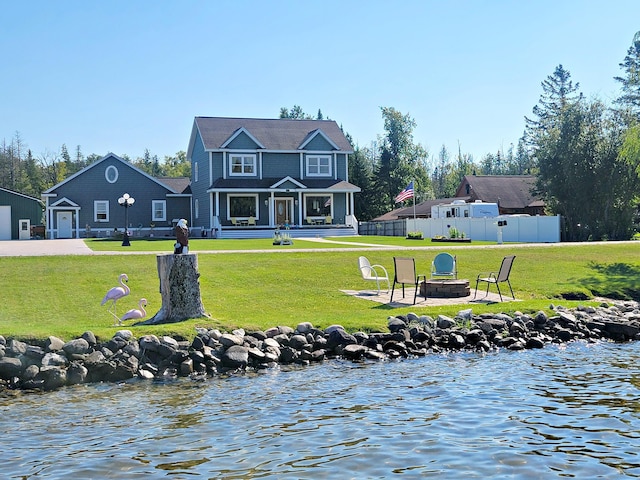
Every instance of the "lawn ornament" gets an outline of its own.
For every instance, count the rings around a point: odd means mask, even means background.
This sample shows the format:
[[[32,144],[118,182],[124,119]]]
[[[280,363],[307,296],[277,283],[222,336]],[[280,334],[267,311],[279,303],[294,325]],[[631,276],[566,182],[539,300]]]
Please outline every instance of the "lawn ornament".
[[[130,291],[129,287],[124,283],[128,281],[128,275],[122,272],[118,278],[120,285],[112,288],[106,293],[101,303],[103,305],[108,302],[112,302],[111,306],[108,308],[108,312],[112,314],[117,321],[120,321],[116,313],[116,303],[119,299],[129,295]]]
[[[146,311],[144,307],[147,306],[147,301],[145,298],[141,298],[138,304],[138,309],[132,309],[128,311],[121,317],[119,321],[120,326],[124,320],[135,319],[143,319],[147,315]]]

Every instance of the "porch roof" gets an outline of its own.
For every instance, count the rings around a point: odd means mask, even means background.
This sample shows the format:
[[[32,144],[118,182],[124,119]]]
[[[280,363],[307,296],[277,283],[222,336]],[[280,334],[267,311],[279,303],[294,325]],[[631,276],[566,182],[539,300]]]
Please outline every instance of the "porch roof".
[[[360,188],[346,181],[339,179],[304,179],[289,177],[289,181],[282,181],[282,178],[269,178],[255,179],[239,178],[217,179],[214,183],[208,190],[208,192],[240,191],[267,192],[300,191],[328,191],[337,193],[340,192],[361,192]]]

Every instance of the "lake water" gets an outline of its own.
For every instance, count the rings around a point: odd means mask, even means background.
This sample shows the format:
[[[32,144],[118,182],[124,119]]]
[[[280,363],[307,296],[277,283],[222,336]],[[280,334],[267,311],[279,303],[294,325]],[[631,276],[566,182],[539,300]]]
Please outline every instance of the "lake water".
[[[49,393],[0,397],[1,452],[0,475],[3,479],[241,479],[256,478],[293,479],[436,478],[441,479],[498,478],[519,479],[640,477],[640,342],[625,344],[573,344],[566,347],[550,346],[542,350],[481,355],[461,353],[380,363],[354,364],[336,360],[313,366],[195,381],[141,382],[76,386]]]

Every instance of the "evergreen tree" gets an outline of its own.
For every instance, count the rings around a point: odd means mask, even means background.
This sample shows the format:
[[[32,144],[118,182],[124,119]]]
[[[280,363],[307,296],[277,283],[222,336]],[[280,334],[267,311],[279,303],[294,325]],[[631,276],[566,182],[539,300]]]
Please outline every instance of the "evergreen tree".
[[[625,71],[625,76],[619,76],[613,78],[621,84],[621,95],[614,102],[621,106],[624,111],[628,112],[631,118],[640,121],[640,31],[635,34],[631,47],[628,50],[623,62],[618,65]]]

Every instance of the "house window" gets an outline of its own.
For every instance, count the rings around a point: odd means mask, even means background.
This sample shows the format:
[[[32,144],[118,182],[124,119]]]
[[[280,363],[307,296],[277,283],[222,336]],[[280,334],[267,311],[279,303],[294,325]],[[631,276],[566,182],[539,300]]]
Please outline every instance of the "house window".
[[[199,172],[198,163],[196,162],[194,162],[194,182],[198,182]]]
[[[255,175],[256,167],[256,155],[240,155],[234,154],[230,156],[230,174],[239,176],[244,175]]]
[[[95,200],[94,203],[94,222],[109,222],[109,202],[105,201]]]
[[[247,218],[252,216],[257,218],[258,204],[258,195],[230,195],[227,197],[228,215],[228,219],[236,217]]]
[[[306,172],[307,176],[327,176],[331,175],[331,156],[307,156],[307,167]]]
[[[315,196],[307,195],[305,198],[305,217],[324,216],[331,215],[332,201],[332,197],[329,195],[319,195]]]
[[[152,200],[152,221],[166,221],[166,200]]]
[[[109,165],[105,170],[105,178],[107,182],[112,184],[116,182],[118,179],[119,174],[118,170],[115,166],[111,165]]]
[[[199,199],[195,199],[194,202],[194,214],[196,219],[200,218],[199,217]]]

